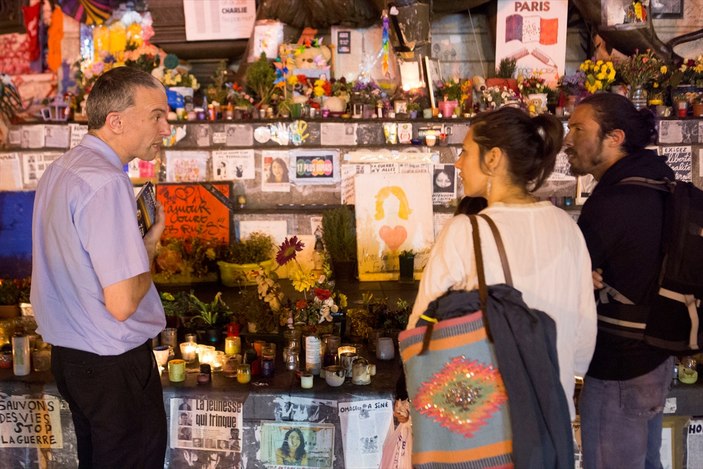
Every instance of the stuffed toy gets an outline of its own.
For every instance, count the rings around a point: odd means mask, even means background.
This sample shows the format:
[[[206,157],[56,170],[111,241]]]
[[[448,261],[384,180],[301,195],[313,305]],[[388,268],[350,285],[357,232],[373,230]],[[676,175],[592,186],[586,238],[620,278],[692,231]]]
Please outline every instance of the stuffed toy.
[[[329,46],[320,44],[316,39],[315,41],[299,44],[282,44],[280,47],[280,57],[286,68],[291,72],[296,75],[302,74],[310,78],[317,78],[323,75],[330,77],[330,67],[329,63],[332,57],[332,52]]]

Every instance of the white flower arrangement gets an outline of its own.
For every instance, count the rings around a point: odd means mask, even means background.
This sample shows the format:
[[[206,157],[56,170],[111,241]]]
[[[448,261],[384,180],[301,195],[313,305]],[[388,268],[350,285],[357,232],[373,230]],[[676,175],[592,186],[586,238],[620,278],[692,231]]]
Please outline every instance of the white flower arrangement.
[[[485,107],[490,110],[497,109],[504,106],[513,106],[520,107],[523,105],[523,101],[520,95],[511,89],[505,86],[493,86],[485,88],[481,92],[481,100]]]

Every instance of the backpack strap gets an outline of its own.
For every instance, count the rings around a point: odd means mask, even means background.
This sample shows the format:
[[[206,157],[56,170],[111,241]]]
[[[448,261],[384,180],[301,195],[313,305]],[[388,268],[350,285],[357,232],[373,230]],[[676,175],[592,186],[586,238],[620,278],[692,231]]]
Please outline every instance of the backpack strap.
[[[661,191],[663,192],[672,193],[676,185],[676,181],[669,180],[668,178],[664,178],[663,180],[659,180],[642,177],[633,176],[621,179],[617,184],[622,184],[637,185]]]

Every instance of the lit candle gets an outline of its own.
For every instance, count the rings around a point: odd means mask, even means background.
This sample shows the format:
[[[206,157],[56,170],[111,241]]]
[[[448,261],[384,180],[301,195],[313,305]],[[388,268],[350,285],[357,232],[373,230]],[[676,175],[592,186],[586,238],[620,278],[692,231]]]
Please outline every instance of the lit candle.
[[[313,386],[313,374],[310,372],[303,372],[301,375],[301,387],[304,389],[311,389]]]
[[[250,383],[251,378],[251,372],[249,364],[240,364],[237,368],[237,381],[242,384]]]
[[[181,357],[185,362],[190,363],[194,361],[196,357],[197,344],[190,342],[184,342],[179,344],[181,355]]]
[[[351,353],[356,354],[356,346],[345,345],[343,346],[339,346],[337,350],[338,358],[339,356],[340,358],[343,353]]]
[[[172,382],[183,382],[185,379],[185,360],[180,359],[169,360],[168,364],[169,380]]]
[[[229,336],[225,338],[225,354],[228,356],[232,356],[240,353],[241,347],[241,338],[238,336]]]

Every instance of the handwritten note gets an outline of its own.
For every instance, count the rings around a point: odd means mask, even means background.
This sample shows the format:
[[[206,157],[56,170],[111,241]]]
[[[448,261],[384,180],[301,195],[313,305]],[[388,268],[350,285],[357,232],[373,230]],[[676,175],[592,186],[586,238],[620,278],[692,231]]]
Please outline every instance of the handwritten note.
[[[157,200],[163,204],[166,217],[166,226],[163,236],[165,238],[178,238],[183,239],[192,237],[229,243],[231,230],[231,215],[226,203],[231,197],[231,183],[220,182],[208,184],[212,190],[208,190],[203,184],[192,183],[170,184],[158,184],[156,188]]]
[[[664,147],[660,147],[660,154],[667,156],[667,163],[674,171],[676,175],[676,179],[684,181],[692,181],[692,146],[666,146]]]
[[[84,135],[88,132],[88,127],[89,126],[75,123],[69,123],[70,135],[70,140],[69,147],[72,148],[78,145],[82,139]]]
[[[13,396],[5,397],[0,400],[0,415],[4,418],[0,420],[0,448],[63,448],[62,428],[60,414],[60,400],[55,397],[46,395],[40,398],[34,398],[27,396]]]

